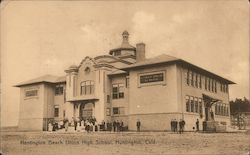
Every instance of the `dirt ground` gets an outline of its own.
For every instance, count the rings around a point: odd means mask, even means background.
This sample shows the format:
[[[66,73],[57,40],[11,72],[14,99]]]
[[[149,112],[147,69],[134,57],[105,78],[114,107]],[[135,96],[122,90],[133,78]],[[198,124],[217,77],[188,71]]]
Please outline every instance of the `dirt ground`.
[[[119,154],[128,155],[142,155],[173,154],[192,154],[203,155],[208,154],[243,155],[247,155],[250,150],[250,133],[216,133],[212,134],[206,133],[192,133],[176,134],[168,132],[144,132],[138,133],[134,132],[118,133],[106,133],[102,132],[94,133],[59,133],[37,132],[1,132],[1,141],[2,145],[1,148],[3,155],[58,155],[56,154],[65,155],[121,155]]]

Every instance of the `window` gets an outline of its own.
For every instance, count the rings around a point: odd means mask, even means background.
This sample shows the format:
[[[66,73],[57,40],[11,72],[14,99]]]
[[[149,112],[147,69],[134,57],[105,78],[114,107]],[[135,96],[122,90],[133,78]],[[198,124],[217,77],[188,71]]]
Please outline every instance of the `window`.
[[[112,88],[112,93],[113,99],[118,99],[118,92],[119,94],[118,89],[118,84],[114,84]]]
[[[196,72],[195,77],[195,87],[199,88],[198,87],[198,74]]]
[[[228,105],[226,104],[221,103],[217,103],[215,106],[215,114],[217,115],[228,116],[229,112],[228,109]]]
[[[199,113],[202,114],[203,113],[202,108],[202,99],[200,98],[198,99],[199,105]]]
[[[200,74],[199,79],[200,77],[199,84],[199,88],[202,88],[202,76]]]
[[[195,73],[191,72],[191,85],[194,86],[194,74]]]
[[[211,89],[213,93],[214,91],[214,81],[215,80],[211,79]]]
[[[54,109],[54,117],[59,117],[59,106],[55,106]]]
[[[218,108],[216,107],[218,107],[216,102],[215,107],[215,113],[217,116],[218,112]]]
[[[113,114],[116,115],[121,115],[125,114],[125,110],[124,107],[114,107],[113,110]]]
[[[219,111],[221,110],[220,107],[220,103],[218,103],[217,106],[217,113],[219,116],[221,112]]]
[[[107,108],[106,111],[106,115],[109,116],[110,116],[110,108]]]
[[[190,108],[189,103],[190,105],[189,100],[190,102],[189,98],[191,97],[187,96],[186,97],[186,111],[189,112],[190,112]]]
[[[124,84],[113,84],[112,89],[112,98],[115,99],[124,98]]]
[[[94,92],[94,82],[89,80],[90,81],[85,81],[81,82],[81,90],[80,91],[81,95],[93,94]]]
[[[38,90],[27,90],[25,93],[25,97],[33,97],[38,95]]]
[[[220,107],[219,114],[222,115],[223,111],[223,105],[221,103],[220,105],[219,109]]]
[[[55,88],[55,95],[62,95],[64,90],[64,89],[63,85],[56,85]]]
[[[190,99],[191,111],[192,112],[194,112],[194,99],[191,95]]]
[[[199,109],[198,102],[198,98],[195,97],[194,100],[195,98],[194,102],[195,100],[195,112],[198,113],[198,107]]]
[[[114,115],[119,114],[119,109],[117,108],[113,108],[113,113]]]
[[[124,98],[124,84],[120,84],[118,85],[119,87],[119,98]]]
[[[210,92],[211,88],[211,81],[209,77],[208,79],[208,89]]]
[[[215,80],[215,93],[217,93],[217,82]]]
[[[205,90],[207,90],[207,77],[205,77]]]
[[[226,106],[225,104],[223,108],[224,110],[223,111],[223,115],[226,116]]]
[[[189,79],[190,81],[189,76],[189,72],[191,71],[187,70],[186,77],[186,82],[188,86],[189,84]]]
[[[90,68],[88,67],[86,67],[84,71],[85,71],[86,74],[90,73]]]
[[[129,77],[126,77],[126,88],[129,88]]]
[[[107,95],[107,103],[110,103],[110,95]]]

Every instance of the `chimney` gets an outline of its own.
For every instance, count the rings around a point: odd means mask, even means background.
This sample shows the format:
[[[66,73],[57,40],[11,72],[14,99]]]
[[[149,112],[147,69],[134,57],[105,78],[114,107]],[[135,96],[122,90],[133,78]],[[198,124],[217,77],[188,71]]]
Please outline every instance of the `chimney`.
[[[143,43],[139,43],[137,44],[136,45],[136,62],[144,61],[145,59],[145,44]]]

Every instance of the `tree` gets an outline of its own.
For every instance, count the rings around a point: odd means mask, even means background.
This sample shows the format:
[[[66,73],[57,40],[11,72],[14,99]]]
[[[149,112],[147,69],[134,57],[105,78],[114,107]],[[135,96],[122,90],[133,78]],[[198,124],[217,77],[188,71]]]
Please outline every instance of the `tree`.
[[[236,98],[234,102],[233,100],[231,101],[230,102],[230,109],[231,115],[233,115],[243,112],[250,112],[250,101],[244,97],[244,99],[242,99]]]

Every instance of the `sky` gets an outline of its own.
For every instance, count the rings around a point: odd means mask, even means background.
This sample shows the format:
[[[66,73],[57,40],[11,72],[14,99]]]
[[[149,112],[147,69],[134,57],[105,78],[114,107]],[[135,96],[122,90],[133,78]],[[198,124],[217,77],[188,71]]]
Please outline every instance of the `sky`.
[[[230,85],[230,99],[249,97],[249,8],[247,0],[217,1],[202,0],[204,1],[189,0],[183,1],[179,1],[91,1],[14,1],[4,2],[1,6],[1,100],[1,120],[2,126],[10,126],[18,124],[20,93],[19,88],[13,87],[17,83],[32,79],[46,74],[59,75],[57,76],[65,75],[64,70],[72,64],[78,65],[85,56],[89,56],[94,57],[99,55],[108,54],[109,50],[118,46],[121,44],[121,33],[126,29],[130,34],[130,43],[133,45],[143,41],[146,45],[146,57],[149,58],[162,54],[166,54],[180,58],[185,60],[233,81],[238,84]]]

